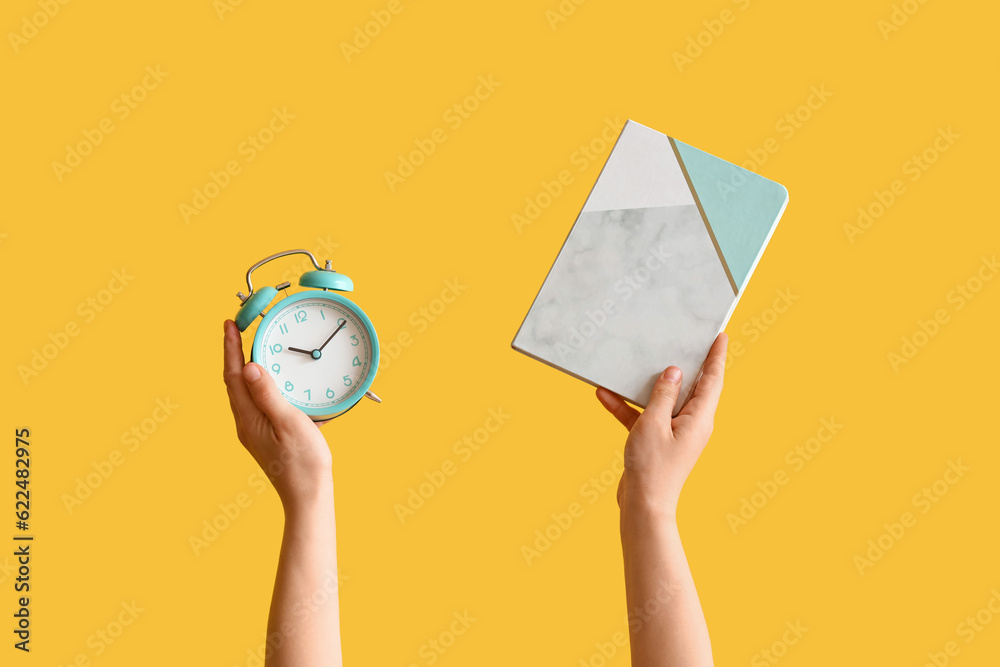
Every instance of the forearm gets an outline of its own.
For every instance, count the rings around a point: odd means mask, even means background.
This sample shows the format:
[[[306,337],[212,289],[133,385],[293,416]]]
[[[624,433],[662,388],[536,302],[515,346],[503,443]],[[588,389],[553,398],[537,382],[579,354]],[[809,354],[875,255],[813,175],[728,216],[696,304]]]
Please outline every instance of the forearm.
[[[283,536],[268,622],[268,642],[269,656],[266,660],[267,667],[338,667],[342,665],[339,610],[335,520],[332,479],[313,500],[286,504]]]
[[[621,513],[621,525],[632,660],[632,667],[710,667],[713,663],[708,631],[695,586],[681,542],[675,518],[656,513],[648,509],[624,506]]]

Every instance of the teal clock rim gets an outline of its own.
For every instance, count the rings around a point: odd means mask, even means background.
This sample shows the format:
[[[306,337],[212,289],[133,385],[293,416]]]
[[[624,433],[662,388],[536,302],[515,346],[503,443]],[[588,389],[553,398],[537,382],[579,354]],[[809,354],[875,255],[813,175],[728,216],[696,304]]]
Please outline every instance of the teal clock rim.
[[[337,302],[353,311],[359,318],[368,331],[372,343],[373,359],[368,372],[356,393],[357,399],[332,412],[326,412],[327,409],[309,408],[295,405],[295,407],[311,417],[317,417],[325,420],[337,417],[356,405],[364,396],[372,384],[377,373],[380,359],[380,349],[376,331],[369,317],[360,307],[348,298],[337,293],[320,290],[308,290],[290,295],[275,303],[264,316],[255,332],[251,352],[251,362],[261,357],[262,334],[274,318],[284,307],[306,299],[317,298]]]

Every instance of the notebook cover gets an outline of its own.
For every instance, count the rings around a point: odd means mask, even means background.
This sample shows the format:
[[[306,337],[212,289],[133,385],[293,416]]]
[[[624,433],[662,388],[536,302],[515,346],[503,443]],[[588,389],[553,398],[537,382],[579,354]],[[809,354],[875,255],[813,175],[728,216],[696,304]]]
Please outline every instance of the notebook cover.
[[[694,386],[714,339],[725,327],[789,199],[785,187],[629,119],[624,126],[600,174],[513,341],[512,348],[596,386],[603,386],[644,408],[657,376],[669,365],[680,366],[684,375],[675,413],[680,410]]]

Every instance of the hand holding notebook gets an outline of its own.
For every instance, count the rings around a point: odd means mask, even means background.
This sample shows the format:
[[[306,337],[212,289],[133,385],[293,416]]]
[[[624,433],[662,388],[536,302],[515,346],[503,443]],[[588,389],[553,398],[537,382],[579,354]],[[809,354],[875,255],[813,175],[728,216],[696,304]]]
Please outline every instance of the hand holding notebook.
[[[670,364],[682,368],[683,379],[674,414],[678,413],[688,398],[714,339],[725,327],[787,203],[787,191],[781,185],[629,120],[626,124],[514,340],[511,347],[592,384],[605,387],[644,408],[656,378]]]

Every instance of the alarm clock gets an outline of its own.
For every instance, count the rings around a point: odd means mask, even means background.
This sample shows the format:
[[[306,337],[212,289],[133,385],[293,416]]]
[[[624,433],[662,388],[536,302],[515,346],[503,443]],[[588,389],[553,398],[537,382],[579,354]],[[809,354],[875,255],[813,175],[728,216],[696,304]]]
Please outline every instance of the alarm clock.
[[[273,379],[286,400],[317,422],[329,420],[345,413],[365,397],[381,404],[381,399],[370,390],[379,365],[379,344],[374,326],[363,310],[341,293],[353,291],[353,282],[348,276],[334,271],[330,259],[321,267],[312,253],[300,249],[281,252],[262,259],[249,268],[246,275],[248,293],[237,292],[241,305],[234,319],[240,331],[245,331],[258,317],[262,318],[255,332],[250,360],[260,364]],[[316,268],[303,274],[297,283],[306,290],[284,296],[272,304],[279,293],[291,286],[289,282],[255,289],[252,282],[252,272],[270,261],[294,254],[305,254]]]

